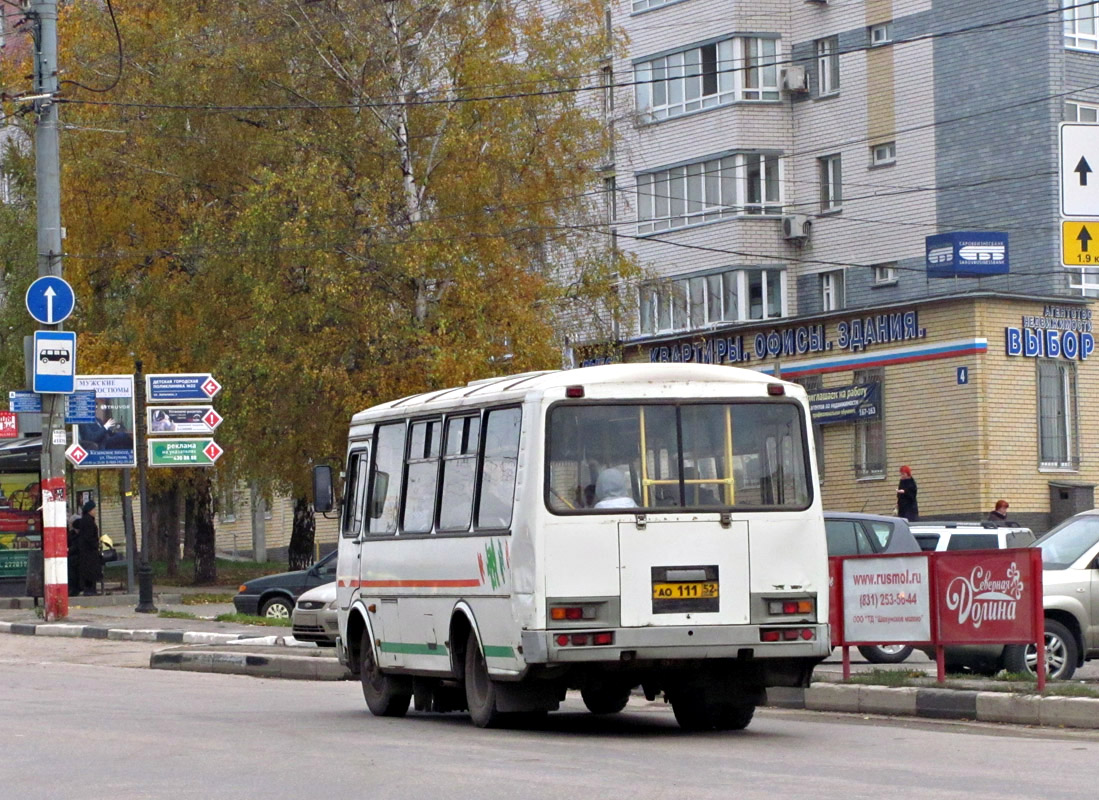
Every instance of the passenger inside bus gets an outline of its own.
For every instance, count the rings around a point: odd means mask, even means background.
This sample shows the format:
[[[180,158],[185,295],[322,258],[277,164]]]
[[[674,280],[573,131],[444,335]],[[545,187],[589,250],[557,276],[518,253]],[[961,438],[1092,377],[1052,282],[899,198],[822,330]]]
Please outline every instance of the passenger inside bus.
[[[603,470],[599,475],[596,484],[595,494],[597,501],[594,508],[635,508],[636,504],[631,494],[625,474],[619,469],[611,467]]]

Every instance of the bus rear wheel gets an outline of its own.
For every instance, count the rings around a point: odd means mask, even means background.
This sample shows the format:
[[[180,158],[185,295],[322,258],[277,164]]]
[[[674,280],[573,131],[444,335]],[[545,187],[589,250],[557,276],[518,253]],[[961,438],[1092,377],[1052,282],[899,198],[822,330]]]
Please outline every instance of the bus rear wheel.
[[[402,717],[407,713],[412,697],[411,682],[405,679],[385,675],[380,669],[375,658],[369,631],[365,626],[360,641],[360,676],[364,697],[368,707],[373,715],[383,717]]]
[[[475,632],[471,630],[468,637],[465,654],[464,673],[465,691],[468,709],[472,720],[477,727],[483,728],[499,726],[503,720],[503,716],[497,707],[497,695],[495,683],[489,676],[485,659],[483,655]]]

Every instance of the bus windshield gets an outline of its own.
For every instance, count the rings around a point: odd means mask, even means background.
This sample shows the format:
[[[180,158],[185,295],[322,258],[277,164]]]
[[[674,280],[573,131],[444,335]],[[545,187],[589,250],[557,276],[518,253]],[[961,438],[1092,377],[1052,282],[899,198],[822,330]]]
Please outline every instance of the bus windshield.
[[[546,503],[550,511],[563,514],[662,509],[671,507],[758,510],[791,510],[807,508],[811,501],[808,474],[809,461],[801,411],[796,403],[739,401],[719,403],[643,404],[558,404],[551,409],[548,422]]]

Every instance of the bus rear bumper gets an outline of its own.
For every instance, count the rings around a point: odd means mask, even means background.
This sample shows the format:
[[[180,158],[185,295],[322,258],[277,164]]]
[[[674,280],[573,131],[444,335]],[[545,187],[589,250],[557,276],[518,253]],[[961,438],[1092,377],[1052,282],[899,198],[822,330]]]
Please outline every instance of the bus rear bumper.
[[[805,658],[822,660],[831,653],[828,625],[824,624],[799,624],[797,630],[812,629],[814,636],[811,640],[761,641],[760,626],[680,626],[610,629],[614,636],[612,645],[572,644],[576,634],[588,634],[587,642],[596,631],[575,630],[524,630],[521,637],[523,659],[528,664],[555,664],[660,661],[688,661],[714,659],[774,659]],[[567,637],[568,644],[559,644],[558,637]],[[597,632],[608,632],[605,627]]]

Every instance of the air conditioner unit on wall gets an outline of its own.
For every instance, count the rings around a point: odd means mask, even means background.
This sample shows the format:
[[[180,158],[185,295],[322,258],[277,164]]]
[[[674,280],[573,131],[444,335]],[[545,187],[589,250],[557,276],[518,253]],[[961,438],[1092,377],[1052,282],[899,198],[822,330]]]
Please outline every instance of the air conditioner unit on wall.
[[[809,91],[808,74],[805,67],[797,65],[791,65],[782,70],[782,89],[791,93],[804,93]]]
[[[782,225],[783,235],[785,239],[790,240],[803,241],[809,238],[812,226],[812,222],[807,215],[799,214],[790,214],[782,216]]]

